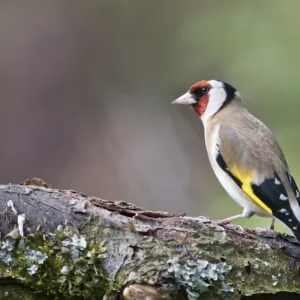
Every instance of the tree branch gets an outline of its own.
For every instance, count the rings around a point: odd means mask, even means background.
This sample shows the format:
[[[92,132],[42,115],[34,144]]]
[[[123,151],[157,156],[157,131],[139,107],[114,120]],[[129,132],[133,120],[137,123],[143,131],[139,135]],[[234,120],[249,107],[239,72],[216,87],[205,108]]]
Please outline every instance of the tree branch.
[[[294,299],[300,299],[300,278],[298,274],[298,264],[300,257],[300,246],[293,237],[269,231],[244,229],[235,225],[221,227],[205,217],[196,218],[159,212],[145,211],[129,203],[109,201],[87,196],[74,191],[58,190],[39,186],[1,185],[0,190],[0,230],[3,237],[0,253],[0,295],[7,293],[9,287],[10,299],[19,299],[21,293],[30,299],[87,299],[122,299],[126,300],[143,299],[155,300],[162,299],[192,300],[201,299],[256,299],[264,293],[263,299]],[[20,236],[20,230],[23,224],[19,221],[21,214],[25,214],[24,237]]]

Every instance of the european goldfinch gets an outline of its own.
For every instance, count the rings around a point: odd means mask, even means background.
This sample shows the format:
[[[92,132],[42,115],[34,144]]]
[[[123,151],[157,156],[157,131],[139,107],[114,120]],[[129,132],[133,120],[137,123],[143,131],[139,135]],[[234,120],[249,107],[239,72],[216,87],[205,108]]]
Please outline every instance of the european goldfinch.
[[[196,113],[203,122],[205,135],[205,142],[209,160],[216,176],[226,191],[244,209],[242,214],[230,217],[221,221],[222,225],[244,217],[249,218],[255,214],[272,218],[271,226],[273,230],[275,218],[279,220],[291,230],[300,243],[300,205],[299,191],[287,164],[285,157],[276,139],[268,127],[255,117],[244,107],[240,93],[232,86],[224,82],[216,80],[202,80],[193,85],[187,92],[171,103],[191,105]]]

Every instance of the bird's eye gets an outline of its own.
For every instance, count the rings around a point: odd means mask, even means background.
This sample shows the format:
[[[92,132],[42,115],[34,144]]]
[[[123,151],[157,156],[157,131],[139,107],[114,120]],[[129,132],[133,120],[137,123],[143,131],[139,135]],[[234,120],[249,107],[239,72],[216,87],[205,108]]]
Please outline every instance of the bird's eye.
[[[201,87],[201,93],[204,94],[208,93],[209,89],[208,87]]]

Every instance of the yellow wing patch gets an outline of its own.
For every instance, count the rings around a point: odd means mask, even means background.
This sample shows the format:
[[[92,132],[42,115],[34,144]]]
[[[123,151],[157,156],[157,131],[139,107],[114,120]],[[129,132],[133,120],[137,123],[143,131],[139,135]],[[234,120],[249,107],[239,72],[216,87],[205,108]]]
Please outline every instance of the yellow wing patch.
[[[270,208],[261,200],[255,195],[251,186],[251,183],[253,178],[254,172],[248,171],[242,171],[237,168],[237,166],[235,166],[230,169],[231,173],[242,182],[242,189],[251,199],[263,209],[267,212],[272,215],[272,212]]]

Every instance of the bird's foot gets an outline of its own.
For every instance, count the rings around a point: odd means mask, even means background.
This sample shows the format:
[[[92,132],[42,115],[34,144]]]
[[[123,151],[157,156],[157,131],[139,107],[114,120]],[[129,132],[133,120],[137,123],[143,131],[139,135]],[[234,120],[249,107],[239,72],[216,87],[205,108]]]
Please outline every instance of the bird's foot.
[[[241,225],[237,224],[231,224],[232,220],[231,221],[228,217],[228,219],[220,220],[214,222],[219,226],[230,225],[232,225],[234,229],[235,229],[241,233],[244,233],[244,229]]]
[[[229,221],[226,219],[222,220],[215,220],[214,223],[216,223],[216,224],[221,226],[222,225],[227,225],[231,223],[231,221]]]

